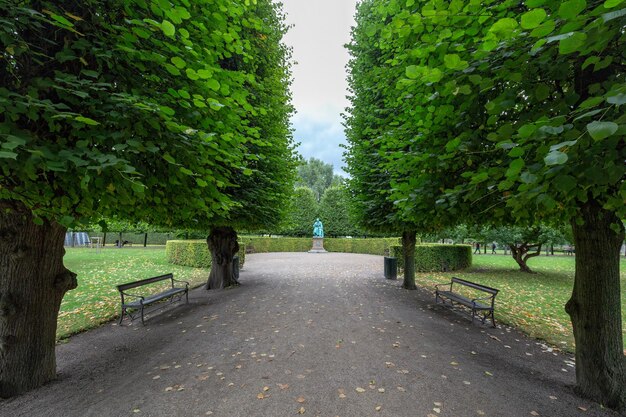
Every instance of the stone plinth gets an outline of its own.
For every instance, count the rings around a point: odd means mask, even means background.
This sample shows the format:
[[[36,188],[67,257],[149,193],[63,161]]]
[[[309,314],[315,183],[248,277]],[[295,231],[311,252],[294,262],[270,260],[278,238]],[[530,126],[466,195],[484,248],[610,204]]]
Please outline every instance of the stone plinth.
[[[311,253],[325,253],[328,252],[324,249],[323,244],[323,238],[321,237],[313,237],[313,244],[312,249],[308,252]]]

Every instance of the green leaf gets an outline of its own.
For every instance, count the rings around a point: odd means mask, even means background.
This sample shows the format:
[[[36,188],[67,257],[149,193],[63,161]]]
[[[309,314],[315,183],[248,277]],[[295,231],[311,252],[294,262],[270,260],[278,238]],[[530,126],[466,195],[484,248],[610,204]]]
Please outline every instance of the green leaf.
[[[421,76],[422,71],[420,71],[420,68],[414,65],[409,65],[411,66],[406,67],[405,73],[407,78],[412,79],[416,79]]]
[[[513,148],[512,148],[510,152],[508,154],[510,157],[515,158],[521,157],[524,153],[523,147],[517,146]]]
[[[603,20],[605,23],[615,19],[626,15],[626,8],[620,10],[608,13],[602,15]]]
[[[547,16],[547,14],[545,10],[541,8],[537,8],[539,9],[534,9],[528,12],[523,14],[521,18],[521,27],[524,29],[533,29],[537,27],[544,21]]]
[[[571,0],[561,3],[558,12],[559,16],[564,19],[572,19],[579,15],[586,7],[587,5],[585,0]]]
[[[214,91],[218,91],[220,88],[220,84],[217,80],[213,79],[209,79],[207,82],[208,87]]]
[[[537,178],[538,179],[537,175],[531,173],[527,171],[523,172],[520,177],[521,181],[527,184],[531,184],[537,182]]]
[[[567,162],[568,158],[568,155],[562,152],[558,151],[553,151],[548,154],[544,159],[545,164],[548,166],[561,165]]]
[[[617,123],[610,122],[595,121],[587,124],[587,130],[591,137],[596,141],[604,139],[616,133],[619,127]]]
[[[489,31],[494,34],[501,38],[507,39],[511,37],[518,26],[518,24],[516,20],[512,18],[502,18],[493,24]]]
[[[163,20],[160,26],[164,34],[169,37],[173,37],[176,31],[175,27],[172,23],[167,20]]]
[[[177,68],[182,69],[186,66],[186,62],[181,58],[177,56],[172,58],[171,57],[171,61]]]
[[[99,125],[100,123],[90,118],[85,117],[81,116],[77,116],[73,119],[75,120],[82,123],[95,126],[95,125]]]
[[[574,177],[567,175],[561,175],[554,178],[553,182],[557,189],[562,192],[567,193],[574,189],[578,185]]]
[[[0,151],[0,159],[16,159],[18,155],[18,154],[13,152],[7,151]]]
[[[626,104],[626,94],[622,93],[621,93],[608,97],[606,101],[611,104],[620,105]]]
[[[606,0],[604,3],[604,8],[613,8],[625,1],[623,0]]]
[[[559,47],[559,53],[563,55],[579,51],[585,44],[587,37],[586,33],[580,32],[573,32],[570,36],[560,40]]]
[[[456,69],[460,70],[464,69],[468,67],[468,65],[467,61],[462,61],[458,54],[446,54],[444,57],[444,63],[447,68],[452,69]]]

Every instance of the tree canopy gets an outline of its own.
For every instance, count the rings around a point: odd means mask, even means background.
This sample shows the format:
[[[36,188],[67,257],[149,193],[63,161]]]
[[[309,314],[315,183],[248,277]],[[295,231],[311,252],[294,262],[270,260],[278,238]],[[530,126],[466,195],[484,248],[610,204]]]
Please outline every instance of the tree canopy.
[[[341,184],[344,180],[341,176],[334,174],[334,168],[332,164],[326,163],[321,160],[312,157],[308,160],[303,160],[297,168],[297,173],[296,186],[300,187],[302,186],[310,188],[315,194],[316,201],[320,201],[323,194],[326,189],[332,186]]]
[[[626,188],[625,177],[626,87],[624,69],[626,11],[623,0],[593,1],[510,1],[366,0],[360,3],[351,48],[354,57],[351,63],[352,108],[347,122],[351,148],[348,152],[349,171],[362,191],[375,184],[372,179],[389,178],[372,213],[392,205],[400,218],[413,222],[425,230],[465,223],[536,224],[540,220],[571,223],[577,248],[576,284],[567,309],[572,318],[577,342],[577,378],[580,391],[614,408],[626,409],[624,360],[621,345],[621,322],[619,304],[619,263],[616,254],[625,234],[621,219],[626,218]]]
[[[296,161],[290,127],[290,51],[280,41],[286,30],[280,6],[268,0],[192,2],[187,0],[36,1],[0,2],[0,235],[5,237],[0,242],[0,295],[9,313],[0,324],[2,352],[0,397],[7,397],[41,384],[55,377],[54,347],[57,312],[64,293],[76,286],[76,276],[63,266],[63,238],[65,227],[103,217],[162,226],[202,230],[229,227],[261,228],[278,224],[285,209],[284,201],[292,190]]]

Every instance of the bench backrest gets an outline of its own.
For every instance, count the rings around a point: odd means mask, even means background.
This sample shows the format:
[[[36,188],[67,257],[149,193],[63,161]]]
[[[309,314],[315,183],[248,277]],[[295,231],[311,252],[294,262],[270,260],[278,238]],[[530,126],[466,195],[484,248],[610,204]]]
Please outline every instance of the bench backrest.
[[[475,283],[455,277],[452,277],[451,282],[454,283],[458,283],[458,284],[467,286],[472,288],[490,293],[494,295],[496,295],[499,291],[500,290],[494,288]]]
[[[119,285],[117,287],[120,292],[125,290],[130,289],[141,286],[169,279],[174,287],[173,274],[171,273],[163,275],[159,276],[145,279],[137,281]]]

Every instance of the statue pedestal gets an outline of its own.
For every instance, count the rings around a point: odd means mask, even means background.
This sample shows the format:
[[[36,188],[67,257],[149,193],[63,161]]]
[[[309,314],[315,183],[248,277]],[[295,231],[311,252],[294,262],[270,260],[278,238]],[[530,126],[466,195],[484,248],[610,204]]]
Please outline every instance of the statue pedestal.
[[[311,253],[325,253],[328,252],[324,249],[323,244],[323,238],[321,237],[313,237],[313,244],[312,249],[308,252]]]

